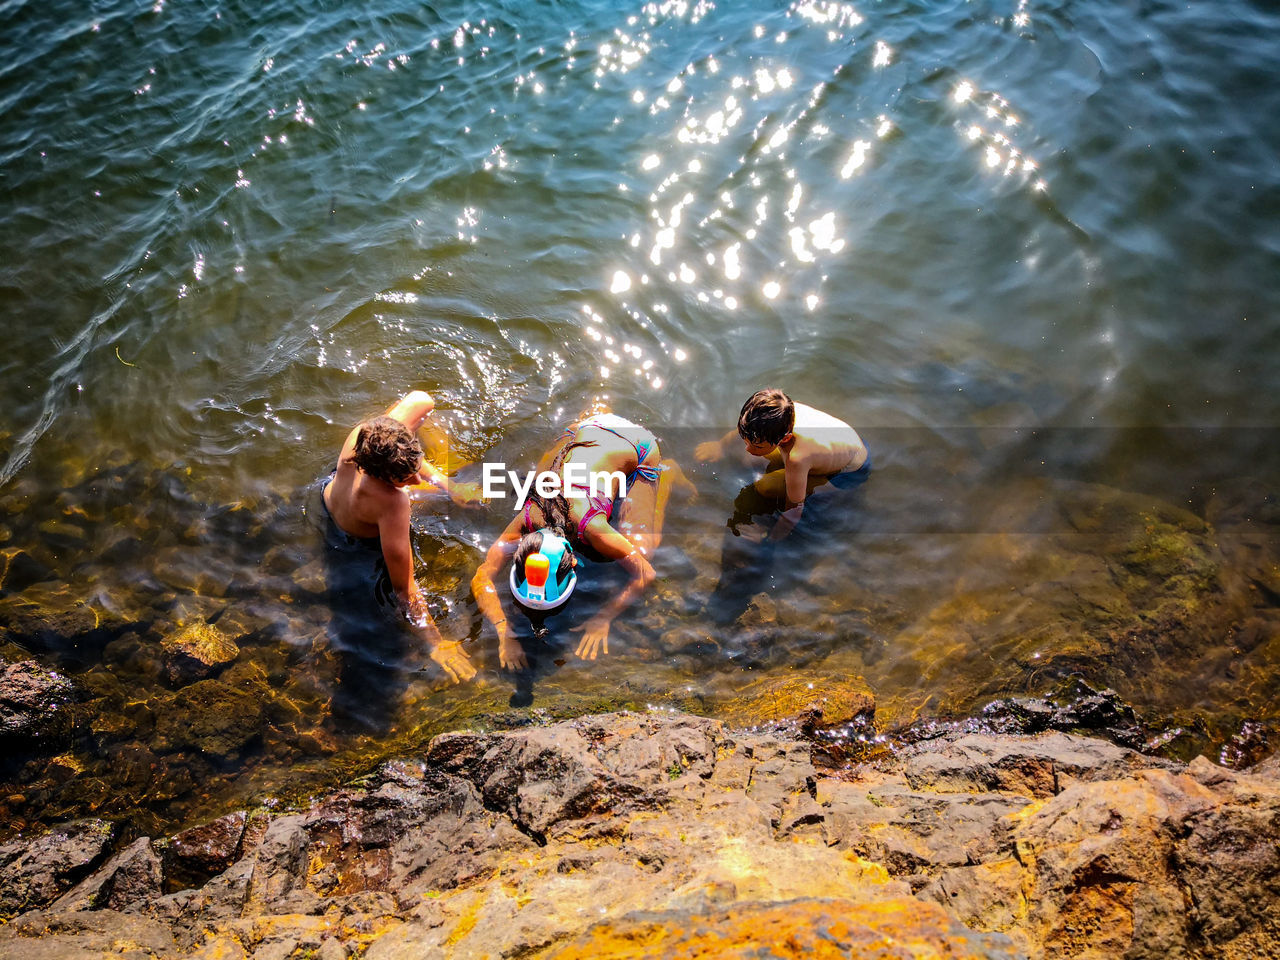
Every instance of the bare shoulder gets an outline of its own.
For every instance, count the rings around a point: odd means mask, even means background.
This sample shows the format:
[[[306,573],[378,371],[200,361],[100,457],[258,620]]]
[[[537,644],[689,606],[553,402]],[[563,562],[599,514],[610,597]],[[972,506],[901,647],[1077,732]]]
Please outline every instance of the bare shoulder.
[[[795,427],[798,432],[804,432],[805,428],[827,431],[832,430],[841,430],[854,432],[852,427],[843,420],[808,405],[795,402]]]

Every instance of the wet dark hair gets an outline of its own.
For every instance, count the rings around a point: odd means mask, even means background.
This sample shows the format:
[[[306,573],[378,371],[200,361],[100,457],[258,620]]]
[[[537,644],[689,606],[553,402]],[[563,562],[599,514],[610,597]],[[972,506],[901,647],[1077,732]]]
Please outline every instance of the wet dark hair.
[[[526,499],[540,510],[543,518],[542,526],[549,527],[572,541],[576,538],[577,531],[571,517],[569,505],[565,496],[562,482],[560,490],[553,498],[542,497],[531,488]],[[573,449],[583,447],[593,447],[598,444],[594,441],[575,441],[566,444],[553,460],[550,466],[550,472],[560,472],[567,456]]]
[[[748,443],[768,443],[776,446],[794,428],[795,416],[794,404],[790,397],[779,389],[767,388],[756,392],[743,404],[738,421],[738,433]]]
[[[544,528],[527,534],[522,538],[513,559],[515,566],[517,583],[522,584],[525,580],[525,561],[530,555],[540,552],[544,538]],[[570,550],[564,550],[555,578],[559,582],[572,569],[573,555]],[[558,528],[552,528],[552,532],[564,537],[563,531]]]
[[[400,483],[418,470],[422,449],[418,440],[400,420],[384,415],[369,419],[360,425],[354,449],[350,459],[360,470],[370,476],[392,484]]]

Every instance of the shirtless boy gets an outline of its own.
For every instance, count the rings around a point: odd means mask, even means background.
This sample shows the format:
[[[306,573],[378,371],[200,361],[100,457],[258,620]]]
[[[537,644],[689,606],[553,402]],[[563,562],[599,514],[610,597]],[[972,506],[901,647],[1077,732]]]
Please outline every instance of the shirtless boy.
[[[702,462],[718,461],[734,446],[736,437],[744,441],[746,453],[770,461],[765,474],[755,485],[762,495],[784,500],[783,512],[769,535],[771,539],[782,539],[792,531],[801,518],[805,501],[815,488],[825,483],[838,488],[854,486],[864,481],[871,467],[868,452],[857,432],[843,421],[807,405],[794,402],[780,389],[764,389],[753,394],[742,407],[736,431],[730,431],[721,439],[702,443],[695,449],[695,457]]]
[[[337,468],[324,487],[323,502],[335,524],[351,537],[378,538],[391,582],[402,610],[430,649],[430,656],[456,682],[472,678],[476,672],[458,641],[444,641],[428,610],[413,573],[413,556],[410,541],[410,505],[408,488],[427,483],[449,492],[456,499],[464,495],[461,484],[451,487],[449,479],[424,459],[417,432],[434,408],[434,400],[424,391],[412,391],[382,414],[360,423],[349,433],[339,456]]]

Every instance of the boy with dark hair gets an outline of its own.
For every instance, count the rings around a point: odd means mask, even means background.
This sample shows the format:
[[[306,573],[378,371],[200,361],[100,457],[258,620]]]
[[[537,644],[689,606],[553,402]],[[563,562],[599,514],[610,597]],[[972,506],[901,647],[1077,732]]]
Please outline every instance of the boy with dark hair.
[[[436,468],[425,460],[416,434],[434,408],[434,400],[424,391],[412,391],[381,415],[362,422],[351,430],[342,448],[335,471],[325,483],[322,499],[332,520],[345,534],[362,539],[378,538],[391,583],[403,611],[430,648],[430,656],[456,682],[471,678],[476,672],[458,641],[445,641],[431,617],[414,576],[410,532],[410,501],[407,488],[426,483],[439,487],[456,500],[468,502],[470,485],[453,484]]]
[[[742,439],[747,454],[768,459],[769,464],[764,475],[755,485],[760,494],[784,500],[783,512],[769,535],[773,539],[785,538],[800,520],[806,498],[816,487],[826,483],[838,488],[855,486],[865,480],[870,470],[870,460],[865,446],[855,430],[845,422],[804,404],[796,403],[782,390],[769,388],[758,391],[747,400],[741,410],[736,431],[729,431],[719,440],[705,442],[696,448],[695,457],[702,462],[718,461],[734,444],[735,438]]]

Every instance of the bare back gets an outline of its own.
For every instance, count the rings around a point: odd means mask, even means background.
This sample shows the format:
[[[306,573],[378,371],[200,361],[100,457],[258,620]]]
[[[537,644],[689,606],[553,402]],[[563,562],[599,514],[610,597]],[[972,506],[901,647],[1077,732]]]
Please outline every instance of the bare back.
[[[856,470],[865,463],[867,456],[866,447],[856,431],[847,423],[812,407],[795,402],[794,442],[787,454],[787,459],[803,461],[807,465],[809,474],[830,475],[846,470]]]
[[[353,452],[359,431],[358,427],[352,430],[343,446],[333,480],[325,486],[323,496],[325,505],[337,526],[352,536],[363,538],[378,538],[380,533],[379,521],[391,510],[397,510],[402,499],[407,507],[408,500],[405,492],[372,479],[361,472],[350,459]]]

